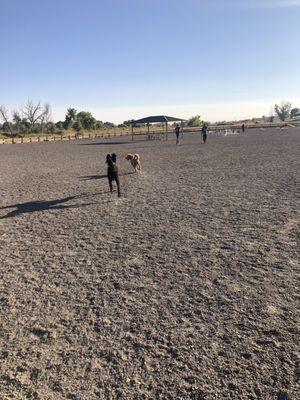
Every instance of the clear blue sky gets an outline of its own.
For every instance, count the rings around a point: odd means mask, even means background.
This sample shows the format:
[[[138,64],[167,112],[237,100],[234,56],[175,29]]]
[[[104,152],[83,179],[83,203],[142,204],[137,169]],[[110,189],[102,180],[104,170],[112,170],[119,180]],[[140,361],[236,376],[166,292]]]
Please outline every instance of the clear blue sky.
[[[264,111],[268,113],[273,101],[282,99],[300,102],[300,0],[105,0],[1,0],[0,47],[0,103],[12,107],[18,107],[29,98],[52,104],[54,119],[62,118],[67,107],[90,110],[100,119],[108,119],[118,122],[126,118],[133,118],[158,112],[162,113],[175,112],[181,116],[186,117],[197,112],[207,119],[223,119],[225,112],[228,119],[255,113],[259,115]]]

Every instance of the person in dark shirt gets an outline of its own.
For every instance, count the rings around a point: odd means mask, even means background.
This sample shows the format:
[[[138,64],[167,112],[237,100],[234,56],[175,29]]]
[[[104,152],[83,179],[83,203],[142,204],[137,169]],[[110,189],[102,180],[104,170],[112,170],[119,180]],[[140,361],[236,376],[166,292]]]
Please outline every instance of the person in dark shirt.
[[[118,197],[121,197],[120,186],[118,172],[118,168],[116,162],[116,155],[115,153],[111,154],[113,155],[107,154],[106,158],[106,162],[108,167],[107,172],[108,182],[109,180],[110,193],[112,193],[113,189],[113,187],[112,182],[115,181],[117,185]]]
[[[202,127],[201,131],[203,140],[204,145],[205,144],[207,139],[207,132],[208,128],[207,124],[204,124]]]
[[[175,129],[176,139],[176,144],[179,144],[180,127],[179,125],[176,125]]]
[[[242,124],[242,131],[244,134],[245,130],[245,124]]]

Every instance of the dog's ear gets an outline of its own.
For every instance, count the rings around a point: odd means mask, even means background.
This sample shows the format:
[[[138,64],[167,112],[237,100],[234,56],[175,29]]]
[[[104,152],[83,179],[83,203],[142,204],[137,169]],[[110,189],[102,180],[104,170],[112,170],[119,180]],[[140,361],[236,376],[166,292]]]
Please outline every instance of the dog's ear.
[[[116,162],[117,157],[115,153],[112,153],[111,158],[113,162]]]

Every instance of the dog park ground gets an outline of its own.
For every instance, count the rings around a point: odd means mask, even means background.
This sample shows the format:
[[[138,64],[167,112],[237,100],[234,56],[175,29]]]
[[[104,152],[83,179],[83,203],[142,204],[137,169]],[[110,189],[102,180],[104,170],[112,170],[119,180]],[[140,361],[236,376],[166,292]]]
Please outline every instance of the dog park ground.
[[[210,134],[204,146],[199,134],[187,134],[179,147],[175,145],[175,135],[167,141],[152,140],[131,142],[130,138],[89,140],[0,146],[1,185],[0,226],[0,363],[0,398],[17,400],[172,399],[215,400],[230,399],[299,400],[300,357],[299,334],[299,224],[297,182],[299,176],[300,128],[249,130],[245,134],[225,135]],[[118,156],[122,198],[109,194],[106,176],[105,155],[114,151]],[[125,159],[126,154],[135,151],[141,155],[143,174],[133,174],[131,166]]]

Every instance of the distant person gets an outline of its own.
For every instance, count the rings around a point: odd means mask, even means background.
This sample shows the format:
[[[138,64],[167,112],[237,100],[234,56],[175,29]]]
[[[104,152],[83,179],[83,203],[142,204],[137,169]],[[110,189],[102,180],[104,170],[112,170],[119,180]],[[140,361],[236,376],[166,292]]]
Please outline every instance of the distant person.
[[[107,154],[106,158],[106,162],[108,166],[107,172],[108,182],[109,180],[110,193],[114,192],[113,191],[113,187],[112,182],[115,181],[117,185],[118,198],[119,197],[121,197],[120,186],[118,172],[118,168],[116,162],[116,155],[115,153],[111,154],[113,155]]]
[[[207,139],[207,132],[208,128],[207,124],[204,124],[202,127],[201,131],[203,140],[204,145],[205,144]]]
[[[242,124],[242,131],[244,134],[245,130],[245,124]]]
[[[175,128],[176,140],[176,145],[180,144],[179,143],[180,128],[179,124],[178,126],[177,124]]]

